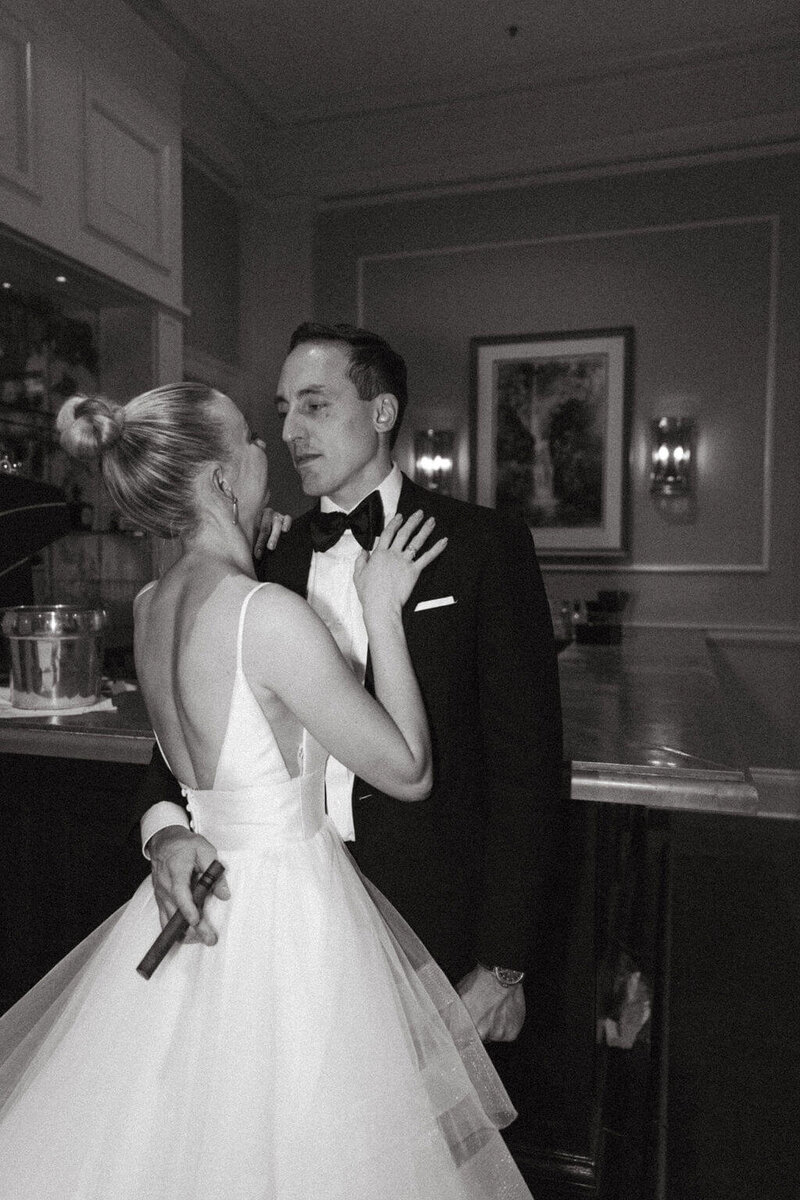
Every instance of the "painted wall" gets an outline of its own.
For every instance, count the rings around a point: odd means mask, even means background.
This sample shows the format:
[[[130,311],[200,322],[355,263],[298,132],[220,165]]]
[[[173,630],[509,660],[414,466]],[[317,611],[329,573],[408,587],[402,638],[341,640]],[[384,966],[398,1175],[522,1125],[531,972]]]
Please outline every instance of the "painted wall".
[[[237,361],[239,313],[239,216],[236,196],[185,153],[183,160],[182,187],[183,215],[183,303],[188,310],[184,331],[185,345],[231,365]]]
[[[309,506],[281,438],[281,431],[274,404],[276,386],[292,330],[313,315],[312,256],[313,205],[301,197],[268,207],[254,199],[243,205],[241,248],[240,370],[233,398],[240,403],[254,427],[267,439],[271,502],[279,511],[296,513]]]
[[[188,155],[184,177],[186,202],[184,251],[185,301],[191,313],[186,322],[185,377],[209,383],[232,397],[244,410],[254,429],[268,440],[271,502],[279,511],[295,513],[307,506],[287,451],[283,447],[274,406],[275,388],[290,335],[297,324],[313,315],[312,272],[312,237],[314,204],[297,197],[269,207],[242,185],[222,186]]]
[[[633,593],[627,619],[635,623],[782,629],[793,636],[800,623],[800,535],[797,521],[799,432],[796,382],[800,365],[799,159],[790,155],[551,182],[542,185],[358,206],[333,206],[318,219],[315,262],[317,316],[360,321],[385,333],[409,360],[413,402],[398,452],[403,466],[410,466],[410,430],[427,424],[456,430],[460,495],[468,494],[470,403],[469,348],[470,337],[632,325],[636,339],[627,505],[631,552],[624,565],[591,569],[546,567],[550,600],[592,596],[597,588],[621,587]],[[679,518],[654,506],[647,476],[647,430],[652,414],[693,415],[699,423],[699,482],[695,510]]]

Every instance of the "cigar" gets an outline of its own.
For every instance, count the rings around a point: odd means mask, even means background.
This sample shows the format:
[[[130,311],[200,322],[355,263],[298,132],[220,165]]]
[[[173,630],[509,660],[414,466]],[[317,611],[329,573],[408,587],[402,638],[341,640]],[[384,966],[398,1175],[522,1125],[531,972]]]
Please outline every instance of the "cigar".
[[[136,969],[145,979],[149,980],[156,968],[173,945],[184,937],[189,927],[189,923],[180,910],[176,910],[143,958]],[[195,904],[201,910],[206,896],[223,874],[225,867],[217,860],[213,860],[209,866],[195,881],[192,887],[192,897]]]

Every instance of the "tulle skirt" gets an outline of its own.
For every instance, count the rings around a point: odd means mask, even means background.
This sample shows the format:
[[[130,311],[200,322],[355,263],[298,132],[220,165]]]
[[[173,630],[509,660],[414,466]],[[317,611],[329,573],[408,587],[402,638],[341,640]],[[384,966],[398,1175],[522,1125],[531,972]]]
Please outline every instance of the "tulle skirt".
[[[497,1130],[515,1118],[513,1108],[458,997],[424,948],[388,902],[361,877],[327,819],[312,837],[287,844],[218,844],[232,895],[227,903],[210,897],[206,910],[220,937],[216,946],[177,945],[147,982],[134,969],[160,929],[150,881],[0,1020],[0,1196],[8,1200],[197,1200],[204,1196],[246,1200],[527,1200],[531,1197]]]

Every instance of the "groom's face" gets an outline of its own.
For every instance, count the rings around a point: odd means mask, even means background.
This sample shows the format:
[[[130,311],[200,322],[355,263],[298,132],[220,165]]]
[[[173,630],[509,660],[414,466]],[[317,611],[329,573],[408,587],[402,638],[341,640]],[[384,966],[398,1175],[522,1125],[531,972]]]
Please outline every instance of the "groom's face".
[[[282,436],[300,476],[304,492],[310,496],[328,496],[345,507],[361,498],[359,492],[375,485],[372,478],[380,451],[375,402],[361,400],[348,372],[350,361],[348,348],[336,342],[301,343],[288,356],[281,371],[276,398],[276,408],[283,422]]]

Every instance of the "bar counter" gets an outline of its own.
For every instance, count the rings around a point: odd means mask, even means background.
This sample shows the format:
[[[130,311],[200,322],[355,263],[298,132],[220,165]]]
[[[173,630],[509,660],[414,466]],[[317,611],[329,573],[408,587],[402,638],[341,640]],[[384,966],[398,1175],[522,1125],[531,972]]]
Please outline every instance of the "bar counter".
[[[767,835],[800,833],[797,822],[753,820],[754,816],[800,817],[800,802],[777,811],[761,788],[745,747],[754,745],[736,724],[702,632],[625,630],[621,646],[569,644],[559,656],[565,735],[564,801],[551,815],[558,849],[531,957],[538,964],[526,986],[529,1013],[519,1041],[492,1050],[519,1116],[506,1137],[537,1200],[594,1200],[654,1194],[651,1163],[661,1157],[668,1023],[671,862],[683,842],[691,845],[698,825],[704,856],[712,835],[736,833],[750,845]],[[33,716],[0,720],[0,821],[7,860],[15,863],[15,895],[0,896],[0,1010],[9,1004],[127,897],[147,873],[130,805],[152,751],[153,737],[139,692],[116,695],[117,710],[69,717]],[[598,1041],[598,1027],[620,1014],[620,984],[638,970],[654,995],[648,1037],[621,1051]]]
[[[570,644],[559,657],[565,740],[565,756],[571,760],[571,793],[572,799],[667,809],[769,815],[769,803],[763,804],[754,784],[738,731],[714,670],[703,630],[626,630],[620,646]]]
[[[559,656],[565,735],[565,757],[571,764],[571,797],[576,800],[655,807],[771,816],[771,800],[757,788],[743,753],[741,731],[736,729],[709,656],[704,631],[626,629],[621,646],[570,644]],[[154,741],[144,705],[138,691],[115,696],[116,710],[68,717],[31,715],[0,721],[0,753],[145,765],[149,761]],[[800,817],[800,812],[784,808],[774,815]]]
[[[121,693],[113,697],[115,711],[99,711],[70,716],[60,716],[56,713],[24,715],[0,720],[0,753],[145,765],[150,760],[154,739],[144,704],[139,691]]]

